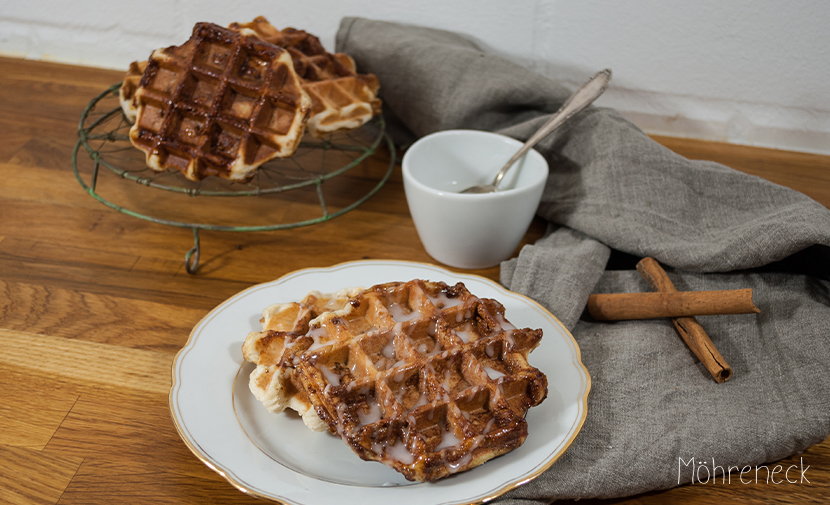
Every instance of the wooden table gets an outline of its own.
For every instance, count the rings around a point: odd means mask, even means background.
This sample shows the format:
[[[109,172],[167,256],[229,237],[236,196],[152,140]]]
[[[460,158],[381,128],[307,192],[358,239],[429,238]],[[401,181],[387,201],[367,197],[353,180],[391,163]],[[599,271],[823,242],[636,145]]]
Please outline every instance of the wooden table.
[[[0,340],[0,503],[255,503],[200,462],[181,441],[171,420],[167,401],[173,357],[186,341],[192,327],[216,305],[241,290],[301,268],[321,267],[364,258],[431,262],[418,239],[404,200],[399,167],[384,188],[360,208],[332,221],[310,227],[262,233],[202,232],[202,259],[196,276],[185,273],[183,255],[192,246],[191,232],[139,220],[102,206],[81,189],[69,165],[80,113],[92,97],[122,78],[121,72],[0,58]],[[795,188],[830,206],[830,157],[657,137],[660,142],[686,156],[717,161]],[[812,484],[691,485],[613,502],[636,503],[740,501],[746,503],[824,501],[830,499],[830,438],[803,454]],[[389,153],[377,155],[366,173],[384,169]],[[539,238],[544,224],[535,221],[525,241]],[[497,281],[498,267],[476,272]],[[303,202],[293,202],[288,211],[303,212]],[[180,204],[180,199],[157,204],[163,209]],[[799,459],[795,457],[782,462],[785,467]]]

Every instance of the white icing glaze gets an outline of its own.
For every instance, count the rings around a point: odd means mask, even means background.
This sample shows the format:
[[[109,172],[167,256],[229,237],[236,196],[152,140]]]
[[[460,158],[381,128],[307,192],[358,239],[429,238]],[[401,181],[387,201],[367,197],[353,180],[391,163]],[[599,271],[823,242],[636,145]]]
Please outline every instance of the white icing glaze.
[[[491,379],[496,380],[504,376],[505,374],[485,365],[483,368],[484,370],[490,378]]]
[[[402,441],[398,440],[394,445],[387,446],[385,453],[388,458],[406,465],[414,463],[415,459],[414,455],[410,453],[406,446]]]
[[[508,349],[512,350],[515,346],[515,341],[512,335],[513,334],[513,330],[508,330],[504,332],[505,340],[508,345]]]
[[[359,405],[356,410],[360,421],[360,425],[363,426],[377,422],[381,419],[381,408],[378,402],[367,394],[365,408],[363,405]]]
[[[331,342],[327,342],[328,335],[327,330],[322,326],[314,327],[309,330],[306,335],[312,338],[313,342],[311,346],[305,352],[311,352],[328,345],[331,345]]]
[[[464,343],[468,343],[472,336],[472,332],[473,328],[471,322],[467,322],[462,326],[454,328],[454,332]]]
[[[452,447],[457,445],[462,441],[450,430],[442,430],[442,435],[441,440],[435,449],[437,451],[448,447]]]
[[[454,462],[448,462],[447,465],[450,474],[455,473],[467,466],[471,462],[472,458],[473,452],[480,444],[484,438],[481,434],[480,436],[475,437],[470,447],[466,453],[461,458]]]
[[[395,401],[392,397],[385,395],[384,394],[383,404],[384,412],[389,412],[391,408],[395,406]]]
[[[492,357],[491,358],[495,356],[495,344],[491,342],[491,343],[486,346],[485,351],[488,357]]]
[[[340,386],[340,375],[331,370],[330,368],[324,365],[318,365],[318,369],[322,372],[329,384],[335,386]]]
[[[381,349],[381,353],[384,357],[392,359],[395,355],[394,339],[390,337],[387,341],[386,345]]]
[[[419,311],[415,310],[410,311],[406,308],[396,303],[392,303],[387,307],[394,320],[398,322],[403,322],[418,318],[423,316]]]
[[[412,408],[418,407],[426,404],[429,403],[428,397],[425,393],[421,393],[420,397],[416,403]]]
[[[506,320],[502,314],[496,314],[496,319],[499,323],[502,329],[507,330],[512,330],[516,328],[511,323]]]
[[[471,360],[468,360],[463,366],[463,372],[462,370],[463,375],[467,376],[471,376],[474,372],[476,370],[475,366],[475,362]]]
[[[432,351],[431,351],[426,355],[429,357],[437,355],[442,352],[442,348],[439,341],[435,341]]]
[[[493,426],[495,423],[495,418],[491,418],[484,427],[483,434],[487,434],[488,433],[492,430]]]
[[[390,368],[397,368],[402,366],[406,364],[406,361],[402,359],[394,363]]]
[[[464,467],[469,464],[472,458],[472,451],[465,453],[461,458],[454,462],[447,462],[446,464],[450,474],[456,473]]]
[[[441,383],[442,387],[447,391],[451,390],[450,382],[451,374],[450,370],[445,370],[443,375],[443,379]]]
[[[435,296],[428,295],[429,300],[438,308],[448,308],[456,306],[462,303],[463,300],[459,297],[450,298],[445,291],[441,291]]]

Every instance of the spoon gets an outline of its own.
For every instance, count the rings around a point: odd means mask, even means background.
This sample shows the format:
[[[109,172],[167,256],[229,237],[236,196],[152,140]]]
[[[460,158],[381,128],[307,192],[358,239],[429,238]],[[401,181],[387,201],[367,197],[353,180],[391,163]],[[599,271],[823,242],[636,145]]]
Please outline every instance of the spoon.
[[[596,100],[607,88],[610,82],[612,73],[610,69],[605,69],[592,76],[583,86],[579,88],[545,124],[531,136],[519,150],[500,170],[491,184],[473,186],[459,192],[465,194],[491,193],[498,191],[498,186],[511,166],[526,154],[532,147],[579,112]]]

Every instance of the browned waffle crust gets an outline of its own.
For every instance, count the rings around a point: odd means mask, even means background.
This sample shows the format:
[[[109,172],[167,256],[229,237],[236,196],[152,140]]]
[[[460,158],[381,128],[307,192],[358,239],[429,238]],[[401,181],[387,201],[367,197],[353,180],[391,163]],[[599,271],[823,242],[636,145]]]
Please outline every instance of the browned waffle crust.
[[[361,288],[349,288],[330,294],[325,294],[315,291],[311,292],[299,302],[280,303],[272,305],[263,310],[262,325],[263,331],[249,333],[241,349],[246,360],[258,365],[249,377],[249,388],[256,398],[271,412],[279,413],[288,408],[294,410],[302,417],[305,424],[314,431],[325,431],[328,427],[317,415],[300,383],[293,378],[294,369],[290,361],[283,359],[285,345],[308,332],[310,322],[326,312],[341,310],[350,299],[362,290]]]
[[[392,283],[375,286],[350,299],[340,311],[326,312],[295,326],[299,331],[273,334],[282,367],[292,368],[292,384],[303,391],[331,433],[338,435],[363,459],[379,461],[402,473],[408,480],[431,481],[471,468],[520,446],[527,436],[526,411],[544,400],[547,393],[546,376],[527,362],[527,354],[541,342],[542,330],[516,329],[504,318],[504,307],[496,300],[476,298],[462,283],[451,286],[438,282],[415,280],[404,283]]]
[[[138,107],[135,94],[147,64],[146,60],[141,62],[132,62],[130,65],[119,90],[119,99],[125,115],[130,123],[135,123]]]
[[[146,152],[148,166],[158,171],[174,168],[182,171],[188,179],[199,180],[210,174],[240,181],[248,180],[261,164],[276,157],[286,157],[293,154],[302,136],[311,101],[302,89],[289,53],[254,36],[249,36],[209,23],[197,23],[186,44],[154,50],[135,93],[138,119],[129,132],[132,143]]]
[[[381,111],[381,101],[377,96],[379,88],[379,82],[374,74],[357,74],[354,59],[344,53],[328,53],[317,37],[305,31],[292,28],[286,28],[279,30],[269,23],[266,18],[259,16],[249,23],[232,23],[229,28],[246,33],[252,33],[266,41],[288,50],[292,57],[295,70],[301,79],[303,87],[312,100],[312,109],[307,125],[308,130],[313,136],[321,137],[339,130],[350,130],[360,127]]]

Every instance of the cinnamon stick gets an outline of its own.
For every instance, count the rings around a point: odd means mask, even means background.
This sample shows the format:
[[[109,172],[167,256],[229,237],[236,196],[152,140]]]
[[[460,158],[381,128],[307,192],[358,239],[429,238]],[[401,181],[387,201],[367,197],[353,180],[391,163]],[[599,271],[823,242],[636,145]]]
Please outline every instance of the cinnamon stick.
[[[692,317],[678,317],[672,319],[676,329],[686,344],[706,368],[718,383],[722,383],[730,379],[732,375],[732,370],[699,323]],[[676,288],[658,262],[652,258],[646,257],[635,266],[637,270],[654,290],[664,292],[677,292]]]
[[[617,320],[648,319],[654,318],[705,315],[759,313],[759,309],[752,304],[752,289],[747,289],[733,290],[701,291],[632,293],[594,294],[589,297],[587,307],[590,314],[594,319],[606,321]]]

